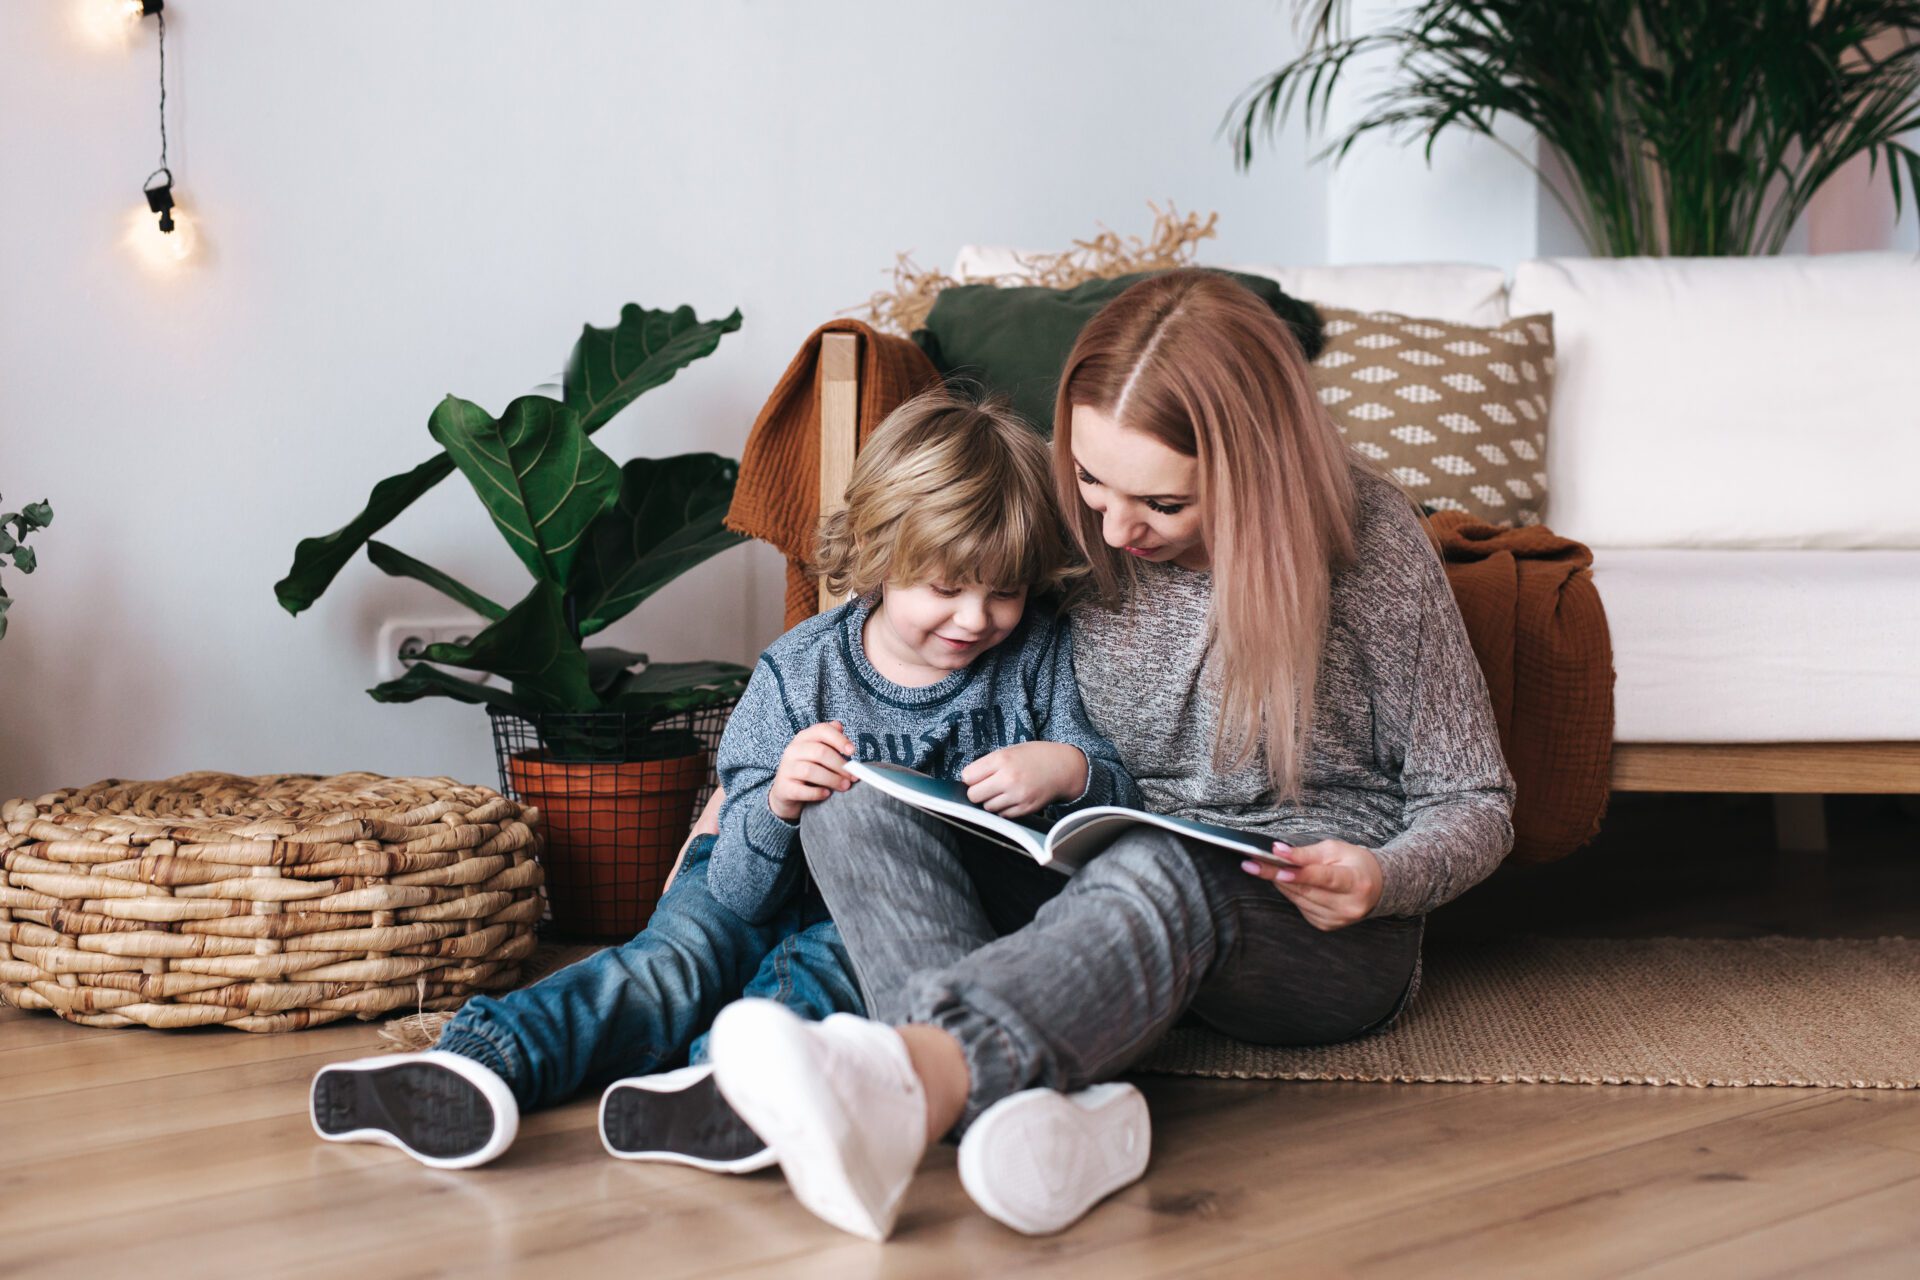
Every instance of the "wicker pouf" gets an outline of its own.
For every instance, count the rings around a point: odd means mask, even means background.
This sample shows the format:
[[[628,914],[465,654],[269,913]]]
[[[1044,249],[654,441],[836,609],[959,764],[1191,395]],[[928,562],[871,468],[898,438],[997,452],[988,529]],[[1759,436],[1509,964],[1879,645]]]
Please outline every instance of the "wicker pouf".
[[[489,790],[444,779],[196,773],[158,782],[109,781],[0,806],[0,999],[91,1026],[177,1028],[219,1024],[247,1031],[285,1031],[397,1009],[453,1009],[475,990],[511,986],[533,946],[541,910],[538,813]]]

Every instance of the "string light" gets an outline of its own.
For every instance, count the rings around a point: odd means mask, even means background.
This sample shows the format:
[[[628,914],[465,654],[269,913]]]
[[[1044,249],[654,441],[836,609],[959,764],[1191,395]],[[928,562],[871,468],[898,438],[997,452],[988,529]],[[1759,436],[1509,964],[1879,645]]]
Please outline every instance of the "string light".
[[[156,271],[164,271],[177,268],[195,253],[198,241],[197,228],[188,210],[176,203],[170,213],[174,229],[162,232],[155,216],[147,204],[128,210],[124,238],[125,246],[148,267]]]
[[[167,265],[184,260],[193,251],[194,239],[184,213],[178,206],[173,189],[173,176],[168,164],[168,144],[166,128],[165,24],[164,0],[113,0],[131,17],[155,16],[158,30],[159,84],[160,166],[147,177],[142,189],[148,214],[158,219],[150,225],[141,217],[129,234],[138,253],[152,265]]]
[[[74,11],[79,28],[96,44],[124,46],[141,18],[160,12],[164,0],[81,0]]]

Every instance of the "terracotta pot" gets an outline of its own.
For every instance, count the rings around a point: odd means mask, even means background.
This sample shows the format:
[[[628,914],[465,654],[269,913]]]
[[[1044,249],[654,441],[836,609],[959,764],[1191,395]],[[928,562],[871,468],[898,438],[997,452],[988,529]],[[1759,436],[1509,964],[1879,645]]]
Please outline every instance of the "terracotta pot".
[[[627,763],[573,763],[551,760],[545,751],[509,755],[508,777],[519,800],[539,807],[544,824],[546,885],[556,931],[566,936],[625,941],[643,928],[655,907],[672,864],[692,825],[694,798],[708,777],[709,757],[705,750],[675,758]]]

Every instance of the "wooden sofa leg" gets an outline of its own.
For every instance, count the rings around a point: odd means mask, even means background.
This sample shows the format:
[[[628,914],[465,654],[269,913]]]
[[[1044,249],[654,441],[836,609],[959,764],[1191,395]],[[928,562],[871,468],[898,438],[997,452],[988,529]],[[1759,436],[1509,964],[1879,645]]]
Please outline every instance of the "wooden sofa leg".
[[[1823,795],[1803,793],[1776,793],[1772,796],[1777,849],[1784,853],[1825,853],[1829,851]]]

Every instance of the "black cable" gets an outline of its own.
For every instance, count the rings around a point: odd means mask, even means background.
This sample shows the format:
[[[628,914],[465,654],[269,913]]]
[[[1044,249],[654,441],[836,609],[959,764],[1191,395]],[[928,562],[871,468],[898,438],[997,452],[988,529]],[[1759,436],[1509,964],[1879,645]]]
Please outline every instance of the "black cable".
[[[159,102],[160,132],[162,147],[160,158],[160,169],[168,169],[168,150],[165,119],[166,94],[164,45],[165,37],[165,21],[164,10],[156,15],[158,23],[159,57],[159,78],[160,98]]]

